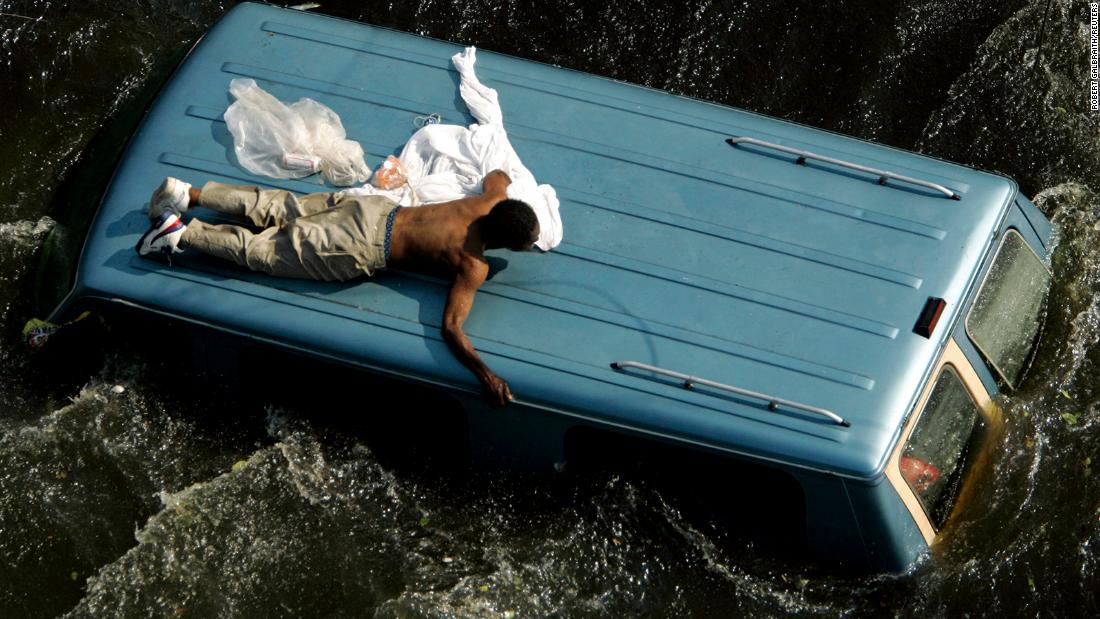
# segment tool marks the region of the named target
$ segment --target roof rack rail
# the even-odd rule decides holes
[[[612,369],[619,370],[634,368],[674,378],[683,381],[682,388],[690,390],[697,384],[703,385],[761,400],[767,401],[769,410],[775,411],[781,406],[811,413],[827,418],[836,424],[845,427],[850,427],[850,422],[829,410],[784,399],[725,384],[634,361],[620,361],[609,364]]]
[[[961,200],[961,196],[949,189],[939,184],[865,166],[858,164],[813,153],[749,137],[735,137],[725,139],[727,143],[735,148],[740,144],[749,144],[777,150],[797,156],[795,163],[799,165],[805,165],[807,158],[817,160],[843,167],[877,175],[879,184],[884,185],[891,179],[912,184],[934,190],[953,200]]]

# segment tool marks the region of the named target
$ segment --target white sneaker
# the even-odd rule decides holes
[[[172,177],[166,177],[153,193],[149,202],[148,214],[151,221],[158,221],[163,213],[169,212],[179,215],[187,210],[189,203],[189,191],[192,185]]]
[[[162,253],[169,256],[173,253],[178,253],[184,251],[178,247],[180,239],[187,227],[183,224],[178,215],[170,212],[164,212],[160,217],[140,239],[135,248],[140,255],[145,256],[155,253]]]

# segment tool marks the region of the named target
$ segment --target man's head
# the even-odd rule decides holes
[[[505,248],[517,251],[525,251],[530,249],[538,238],[540,232],[537,218],[532,208],[522,200],[506,199],[497,203],[490,212],[481,219],[481,227],[482,237],[488,249]]]

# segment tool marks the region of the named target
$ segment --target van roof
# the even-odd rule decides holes
[[[1016,188],[1012,180],[946,162],[730,108],[485,51],[476,66],[481,81],[499,91],[507,130],[524,164],[559,193],[565,241],[548,254],[493,252],[494,273],[479,294],[465,329],[491,368],[510,382],[519,402],[654,435],[859,478],[879,475],[902,424],[945,341]],[[232,9],[192,51],[146,115],[109,186],[82,256],[76,295],[110,298],[363,366],[469,391],[478,385],[442,342],[439,330],[448,281],[397,271],[345,284],[267,278],[198,255],[177,256],[172,264],[137,257],[132,247],[148,225],[144,209],[151,191],[164,176],[278,187],[304,193],[328,189],[311,180],[285,181],[251,176],[238,166],[222,115],[230,102],[227,83],[234,77],[251,77],[284,102],[311,96],[335,110],[372,165],[399,150],[414,130],[413,117],[438,112],[446,123],[474,123],[456,93],[457,76],[450,66],[453,44],[367,25],[247,2]],[[960,201],[906,182],[878,184],[876,176],[823,163],[793,164],[794,156],[768,148],[727,145],[731,136],[745,136],[934,182],[960,194]],[[680,381],[643,370],[610,367],[626,359],[830,410],[851,423],[845,428],[819,415],[708,387],[685,390]],[[930,340],[912,331],[928,297],[944,297],[947,308]]]

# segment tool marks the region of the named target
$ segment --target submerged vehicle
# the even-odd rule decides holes
[[[547,467],[624,438],[713,455],[740,472],[710,480],[711,493],[738,496],[747,477],[768,476],[768,505],[790,515],[807,547],[826,561],[867,570],[902,571],[933,546],[977,475],[1000,422],[991,395],[1019,384],[1039,337],[1049,280],[1050,223],[1010,178],[777,119],[517,58],[482,51],[477,73],[500,94],[512,143],[528,167],[559,192],[565,241],[551,252],[498,255],[464,328],[487,363],[509,381],[517,399],[504,412],[486,406],[473,376],[452,357],[439,331],[449,281],[395,270],[346,284],[278,279],[186,252],[167,262],[140,258],[132,248],[148,226],[145,203],[163,177],[271,186],[304,193],[326,189],[311,181],[253,177],[238,165],[223,118],[231,78],[250,77],[284,102],[310,96],[333,108],[374,165],[403,146],[418,115],[439,114],[445,123],[473,123],[455,93],[454,44],[343,20],[246,2],[233,8],[194,46],[141,116],[115,165],[99,190],[74,191],[43,251],[41,303],[58,323],[90,310],[182,324],[208,359],[231,365],[256,351],[287,353],[443,394],[455,403],[475,456]],[[196,208],[198,217],[217,221],[216,214]],[[764,498],[743,497],[748,510]]]

